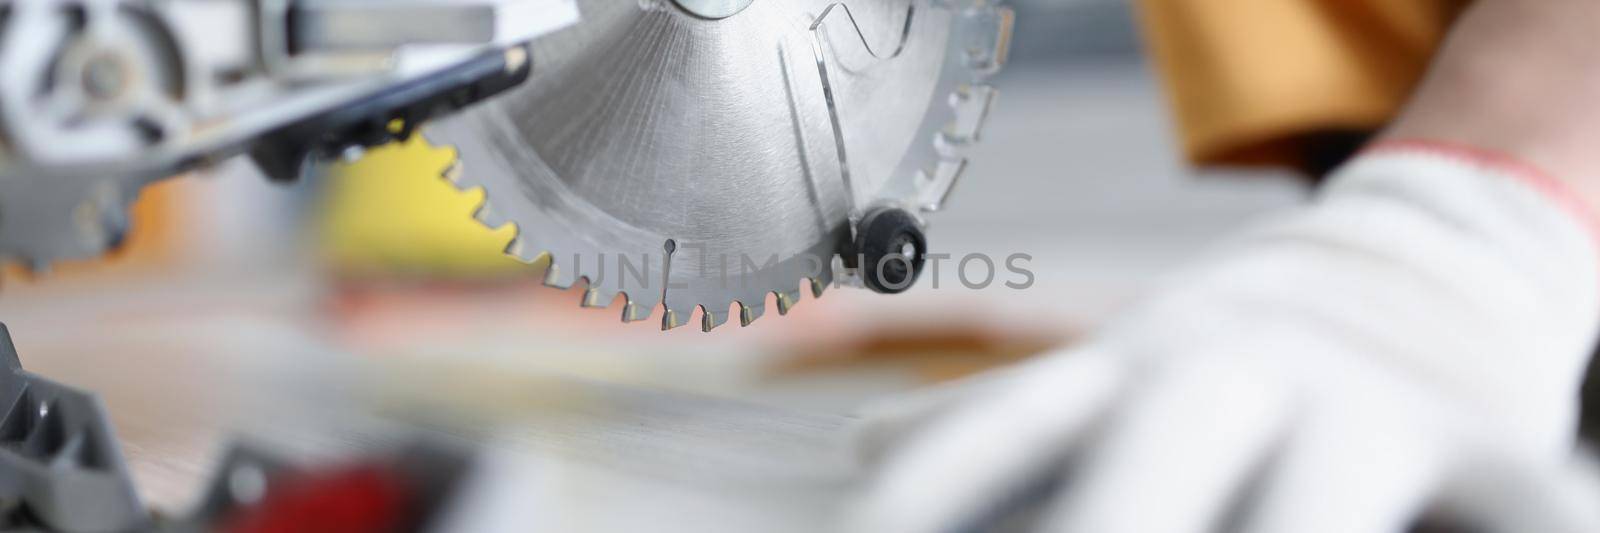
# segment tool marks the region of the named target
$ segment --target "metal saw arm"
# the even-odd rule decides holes
[[[413,126],[430,117],[459,109],[519,84],[529,73],[525,42],[578,21],[577,6],[570,0],[0,0],[0,258],[43,269],[56,260],[90,258],[117,244],[126,228],[126,207],[146,183],[247,152],[271,178],[289,180],[305,175],[319,161],[359,148],[410,136]]]

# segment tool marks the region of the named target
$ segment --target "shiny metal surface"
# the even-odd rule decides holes
[[[757,1],[735,16],[717,21],[696,17],[665,2],[580,1],[585,23],[533,43],[533,60],[540,73],[524,87],[489,104],[430,126],[429,139],[456,147],[460,164],[446,173],[463,188],[486,188],[489,200],[478,218],[493,227],[514,222],[519,236],[507,251],[529,262],[547,253],[553,261],[546,282],[562,288],[586,281],[585,305],[604,306],[625,295],[624,321],[646,319],[656,307],[664,307],[663,327],[681,326],[699,307],[707,330],[726,321],[733,303],[745,324],[762,316],[769,293],[785,311],[807,286],[817,295],[833,280],[832,257],[849,241],[851,207],[890,202],[911,203],[960,156],[948,148],[976,137],[957,135],[960,94],[989,72],[994,53],[972,53],[961,23],[995,14],[996,6],[982,1],[892,0],[850,2],[851,19],[821,16],[838,3],[824,0]]]
[[[511,44],[527,41],[547,31],[547,27],[568,17],[559,13],[571,9],[570,3],[563,0],[299,0],[294,6],[290,34],[297,54],[309,52],[360,51],[388,52],[400,47],[430,44]]]
[[[753,0],[674,0],[674,2],[687,11],[698,16],[710,19],[717,19],[729,17],[738,13],[750,5]]]

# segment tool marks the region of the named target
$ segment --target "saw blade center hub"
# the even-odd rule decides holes
[[[747,8],[754,0],[673,0],[679,7],[696,16],[708,19],[720,19],[732,16]]]

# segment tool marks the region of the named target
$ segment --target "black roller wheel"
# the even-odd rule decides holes
[[[859,223],[855,245],[860,261],[858,269],[866,286],[873,291],[884,294],[897,294],[905,291],[915,284],[924,267],[927,251],[927,240],[920,221],[912,214],[900,208],[879,208],[868,213]]]

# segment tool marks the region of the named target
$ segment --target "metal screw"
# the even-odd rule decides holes
[[[106,101],[118,98],[126,89],[128,78],[127,69],[121,57],[109,52],[97,52],[91,56],[85,64],[82,80],[85,92],[93,99],[101,101]]]

